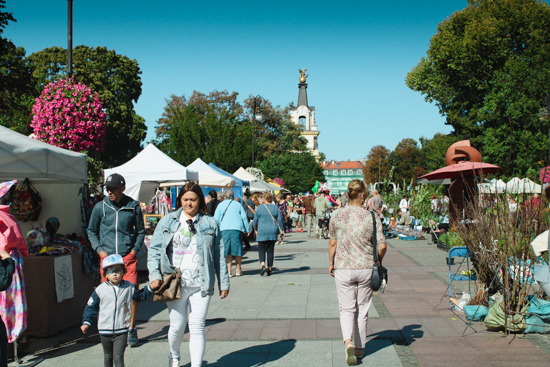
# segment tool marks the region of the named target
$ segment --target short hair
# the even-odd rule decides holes
[[[403,212],[401,211],[403,210],[399,209],[397,210],[397,214],[399,214]]]
[[[267,202],[271,203],[273,200],[273,194],[270,192],[265,192],[263,195],[263,199]]]
[[[276,195],[276,198],[279,199],[283,199],[283,195],[280,193]]]
[[[347,192],[350,200],[354,200],[358,198],[361,194],[366,192],[367,190],[366,186],[364,182],[358,179],[354,179],[349,183]]]
[[[223,194],[223,198],[226,199],[234,199],[234,194],[232,189],[228,188],[229,189],[224,190]]]
[[[215,190],[211,190],[209,191],[209,195],[212,199],[216,199],[217,197],[217,192]]]
[[[199,212],[204,213],[208,213],[207,207],[203,193],[201,187],[197,183],[193,182],[188,182],[181,188],[177,198],[176,205],[176,210],[182,207],[181,199],[185,193],[189,192],[193,192],[198,195],[199,201]]]
[[[370,192],[373,194],[378,194],[378,190],[376,189],[374,189]]]

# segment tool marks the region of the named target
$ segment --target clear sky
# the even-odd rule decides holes
[[[374,145],[383,145],[392,151],[403,138],[433,137],[436,132],[449,133],[452,129],[446,125],[436,106],[425,102],[422,95],[407,88],[404,82],[406,74],[425,55],[438,24],[454,12],[467,6],[467,0],[327,1],[211,1],[73,0],[73,45],[104,46],[137,61],[142,71],[143,92],[136,106],[137,113],[146,119],[148,129],[147,142],[153,138],[156,124],[170,95],[191,95],[194,90],[207,93],[213,90],[237,91],[241,102],[249,95],[259,95],[282,107],[293,101],[297,104],[299,69],[308,68],[308,103],[316,108],[316,118],[319,131],[319,148],[329,160],[363,159]],[[12,12],[17,22],[9,23],[3,35],[26,49],[27,55],[51,46],[67,47],[67,0],[6,0],[6,11]]]

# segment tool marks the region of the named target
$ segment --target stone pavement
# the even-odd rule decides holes
[[[231,290],[228,298],[221,300],[217,296],[212,298],[206,328],[207,343],[203,366],[234,366],[241,367],[266,366],[346,366],[338,317],[338,308],[333,278],[328,275],[328,241],[308,238],[305,233],[288,235],[284,245],[276,246],[273,276],[259,276],[259,264],[255,245],[243,258],[244,276],[231,278]],[[448,271],[445,261],[446,253],[425,241],[402,241],[395,239],[388,241],[388,251],[383,263],[389,270],[389,283],[385,294],[375,294],[369,317],[369,337],[362,365],[391,366],[500,366],[550,366],[550,341],[547,335],[529,336],[507,336],[501,333],[487,332],[482,323],[466,324],[464,315],[450,309],[446,295]],[[38,356],[45,358],[38,366],[102,366],[103,353],[96,331],[85,338],[77,327],[51,338],[31,339],[29,353],[23,361],[31,361]],[[164,305],[147,301],[140,305],[138,331],[141,342],[138,347],[126,349],[125,359],[128,366],[163,366],[167,364],[168,348],[167,341],[168,315]],[[182,346],[181,366],[189,366],[187,335]],[[463,291],[468,287],[467,282],[459,282],[455,291]]]

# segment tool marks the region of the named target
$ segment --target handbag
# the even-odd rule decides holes
[[[182,298],[181,287],[181,272],[179,268],[173,274],[163,275],[163,281],[160,287],[153,292],[153,301],[163,302],[170,301]]]
[[[377,252],[377,239],[376,224],[376,220],[374,212],[371,212],[373,221],[373,234],[372,238],[373,244],[373,249],[374,263],[371,281],[371,287],[373,291],[378,291],[381,287],[384,279],[387,285],[388,278],[387,269],[381,265],[378,261]]]
[[[296,212],[291,212],[289,216],[292,221],[297,221],[299,218],[299,214]]]
[[[17,186],[16,191],[10,210],[11,214],[15,216],[17,220],[25,222],[30,221],[37,221],[41,212],[42,204],[42,199],[40,193],[31,185],[30,181],[27,177],[21,184]]]

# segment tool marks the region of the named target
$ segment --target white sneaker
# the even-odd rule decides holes
[[[178,358],[172,358],[170,354],[169,359],[169,367],[179,367],[180,365],[180,359]]]

